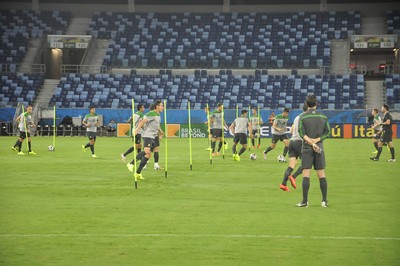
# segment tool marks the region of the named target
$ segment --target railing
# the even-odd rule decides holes
[[[399,74],[400,72],[400,65],[388,64],[386,65],[385,65],[384,69],[384,73],[387,74]]]
[[[0,66],[0,72],[3,73],[14,73],[18,72],[27,73],[39,73],[43,74],[46,73],[46,65],[42,64],[19,64],[1,63]]]
[[[107,73],[109,72],[109,68],[107,66],[103,65],[61,65],[61,74],[76,73],[87,73],[89,74],[104,73],[102,74]]]

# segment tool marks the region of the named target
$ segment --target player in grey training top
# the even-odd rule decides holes
[[[96,135],[98,123],[98,116],[95,112],[95,107],[92,106],[88,108],[90,113],[85,116],[82,122],[83,125],[86,126],[87,135],[89,139],[89,141],[86,145],[82,145],[82,150],[86,152],[86,148],[90,147],[92,154],[92,158],[97,158],[94,151],[94,147],[96,139]]]
[[[28,154],[33,155],[37,154],[31,149],[30,126],[35,128],[35,124],[33,123],[32,116],[32,106],[28,105],[26,109],[26,112],[22,113],[17,119],[19,131],[20,131],[20,135],[17,141],[13,147],[12,146],[12,150],[16,151],[19,155],[24,155],[24,154],[21,150],[22,144],[25,138],[28,138]]]
[[[255,148],[255,137],[257,134],[258,140],[258,144],[257,146],[259,150],[260,148],[261,143],[260,130],[260,125],[264,124],[263,123],[262,117],[260,116],[259,115],[256,108],[254,108],[256,107],[252,108],[252,115],[250,119],[252,129],[251,140],[253,148],[254,150]]]
[[[137,107],[137,111],[132,118],[132,115],[128,120],[128,122],[133,123],[131,122],[135,121],[135,125],[132,124],[132,139],[133,141],[133,137],[134,129],[138,126],[140,122],[143,118],[143,113],[145,109],[144,105],[142,104],[138,104]],[[121,160],[125,163],[126,156],[134,151],[134,148],[138,149],[137,150],[137,154],[141,152],[142,148],[141,145],[141,141],[142,135],[141,137],[142,130],[140,130],[135,136],[135,141],[134,146],[129,148],[125,153],[121,154]]]
[[[230,129],[230,130],[234,132],[234,137],[232,149],[233,155],[233,160],[236,161],[240,161],[240,156],[247,148],[247,131],[248,133],[249,131],[252,136],[251,125],[247,116],[248,112],[247,110],[242,110],[241,112],[241,116],[235,119],[233,123],[231,124]],[[239,141],[242,146],[241,150],[237,154],[236,147]]]
[[[302,173],[302,168],[301,164],[293,175],[291,175],[297,163],[297,158],[301,158],[302,139],[299,134],[298,128],[299,124],[300,116],[299,114],[294,120],[293,124],[290,130],[292,136],[289,143],[289,165],[284,174],[283,180],[279,188],[285,191],[291,191],[287,186],[287,181],[290,180],[292,187],[296,189],[297,188],[296,181],[297,176]],[[303,107],[303,112],[306,112],[308,108],[304,102]]]
[[[223,106],[222,102],[217,105],[217,109],[210,113],[210,132],[212,136],[211,149],[212,147],[212,155],[215,156],[219,156],[222,145],[223,135],[224,133],[222,129],[223,127],[222,122],[227,129],[228,127],[223,117],[222,116]],[[218,152],[216,153],[215,154],[215,149],[216,141],[219,140]],[[225,146],[225,150],[227,147],[227,143],[224,142]]]
[[[142,140],[143,138],[143,151],[137,155],[136,159],[141,161],[139,166],[136,171],[135,175],[137,179],[144,179],[141,173],[142,169],[150,158],[152,153],[155,146],[155,139],[158,135],[163,136],[164,134],[160,127],[160,113],[163,111],[164,107],[162,102],[158,100],[158,101],[154,102],[154,110],[146,114],[141,121],[136,129],[135,128],[134,134],[137,134],[143,126]],[[135,162],[135,160],[131,160],[133,161],[127,164],[127,166],[129,171],[133,172],[133,165]]]

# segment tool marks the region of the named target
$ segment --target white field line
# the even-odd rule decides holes
[[[380,241],[400,241],[400,237],[369,237],[347,236],[306,236],[284,235],[279,236],[269,235],[243,235],[237,234],[229,235],[207,234],[0,234],[0,238],[55,238],[59,237],[70,238],[128,238],[149,237],[168,238],[243,238],[274,239],[272,238],[281,239],[299,239],[332,240],[365,240],[369,241],[373,240]]]

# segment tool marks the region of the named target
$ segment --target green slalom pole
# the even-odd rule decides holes
[[[258,118],[258,144],[259,142],[258,146],[260,143],[260,138],[261,140],[260,131],[261,126],[260,124],[261,120],[260,119],[260,108],[258,105],[258,110],[257,114]]]
[[[165,137],[164,135],[165,141],[165,178],[167,178],[168,174],[168,135],[167,118],[167,114],[166,116],[167,109],[166,104],[166,100],[164,100],[164,119]]]
[[[248,132],[248,142],[249,152],[251,149],[251,141],[250,132]],[[251,108],[249,104],[248,111],[248,118],[250,122],[251,120]],[[252,131],[252,128],[251,129]],[[253,137],[254,139],[254,136]]]
[[[223,146],[222,149],[223,159],[225,159],[225,149],[224,144],[225,140],[224,127],[224,107],[222,104],[222,114],[221,118],[222,126],[222,131],[221,136],[222,134],[221,138]]]
[[[55,152],[56,144],[56,105],[54,105],[53,112],[53,144],[54,150]]]
[[[207,112],[208,128],[208,132],[209,136],[211,134],[210,129],[210,116],[209,107],[208,103],[206,104]],[[209,148],[209,156],[210,164],[212,164],[212,149],[211,145],[212,137],[211,135],[211,141],[208,135],[208,137]]]
[[[29,156],[29,151],[28,136],[27,126],[26,123],[25,112],[23,104],[21,105],[22,107],[22,111],[24,122],[23,121],[25,133],[26,138],[26,142],[28,153]]]
[[[190,166],[190,170],[192,170],[192,136],[191,131],[192,133],[191,124],[191,114],[190,101],[188,101],[188,115],[189,131],[189,156]]]
[[[136,173],[137,170],[136,155],[137,157],[136,141],[135,127],[136,124],[134,110],[134,100],[132,97],[132,126],[131,133],[133,136],[134,154],[134,174],[133,172],[134,178],[134,183],[135,189],[138,189],[138,185]]]

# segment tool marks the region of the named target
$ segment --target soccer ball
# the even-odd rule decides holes
[[[253,153],[251,154],[250,155],[250,159],[252,160],[256,160],[257,159],[257,155]]]
[[[48,151],[54,151],[55,149],[55,147],[51,145],[48,146]]]
[[[283,155],[279,155],[277,158],[277,159],[280,163],[285,162],[286,162],[286,160],[284,156]]]

